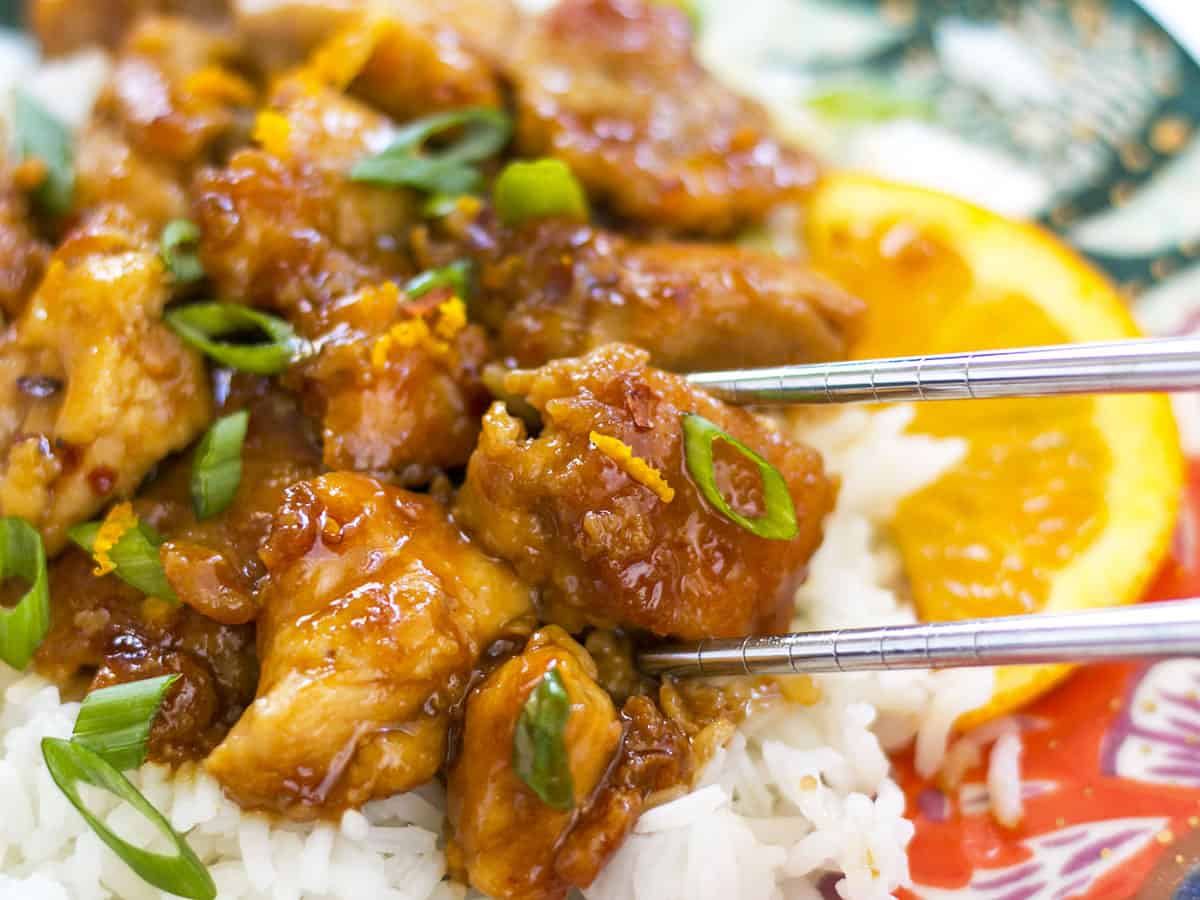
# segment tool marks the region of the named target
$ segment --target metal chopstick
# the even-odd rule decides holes
[[[647,674],[688,676],[792,674],[1115,660],[1200,655],[1200,598],[1070,613],[1011,616],[949,622],[800,633],[670,645],[639,653],[638,665]]]
[[[872,402],[1044,396],[1089,393],[1167,392],[1200,389],[1200,337],[1160,338],[880,359],[689,374],[687,380],[729,402],[740,404],[825,403]]]

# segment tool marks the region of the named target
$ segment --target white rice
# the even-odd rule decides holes
[[[886,754],[915,740],[917,769],[928,776],[939,769],[955,719],[991,696],[992,674],[985,669],[950,672],[893,672],[819,677],[820,700],[811,706],[784,704],[754,715],[709,763],[692,793],[649,811],[586,895],[591,900],[758,900],[818,898],[818,884],[832,873],[846,900],[883,898],[908,881],[906,847],[913,830]],[[208,864],[223,900],[448,900],[466,897],[466,889],[444,880],[442,791],[435,784],[347,813],[338,824],[294,825],[244,813],[224,796],[215,782],[195,766],[175,772],[147,764],[130,778]],[[911,408],[897,407],[881,413],[852,410],[795,428],[843,479],[841,495],[797,602],[796,629],[913,622],[897,555],[886,539],[885,525],[899,499],[933,480],[963,455],[962,442],[906,435]],[[41,737],[69,736],[79,704],[63,703],[56,688],[36,675],[20,675],[0,665],[0,866],[0,897],[16,900],[146,900],[166,896],[143,883],[94,835],[49,777],[40,753]],[[74,126],[83,122],[108,69],[103,55],[91,54],[39,68],[35,56],[0,32],[0,127],[4,124],[13,85],[23,85]],[[1020,817],[1019,737],[1005,732],[996,743],[988,778],[994,810],[1010,820]],[[93,792],[89,805],[109,826],[131,839],[150,841],[148,824],[103,793]]]

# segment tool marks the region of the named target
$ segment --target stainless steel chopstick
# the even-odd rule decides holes
[[[727,401],[740,404],[823,403],[873,402],[1045,396],[1090,393],[1168,392],[1200,389],[1200,337],[1160,338],[867,360],[689,374],[687,380]]]
[[[810,632],[671,645],[641,652],[638,665],[646,673],[679,676],[812,673],[1112,660],[1200,655],[1200,598],[1070,613],[1011,616],[950,622]]]

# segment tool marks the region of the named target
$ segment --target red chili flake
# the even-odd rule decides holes
[[[91,470],[87,475],[88,482],[93,492],[98,496],[106,496],[113,490],[119,474],[110,467],[101,465]]]

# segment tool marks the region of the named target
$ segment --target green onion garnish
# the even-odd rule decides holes
[[[469,260],[462,259],[453,262],[445,266],[423,272],[409,280],[404,286],[405,293],[411,298],[418,298],[434,289],[442,287],[450,287],[458,297],[465,300],[471,292],[470,284],[471,264]]]
[[[201,235],[199,228],[195,223],[185,219],[178,219],[167,224],[162,233],[160,241],[160,255],[175,279],[178,283],[188,283],[201,280],[205,274],[203,267],[195,251],[195,246]]]
[[[100,839],[118,855],[134,872],[151,885],[172,894],[194,900],[214,900],[217,894],[216,886],[210,874],[183,837],[172,828],[169,823],[123,775],[100,755],[80,743],[56,738],[44,738],[41,743],[43,757],[54,781]],[[81,783],[107,791],[131,806],[153,825],[175,848],[174,855],[154,853],[134,846],[117,835],[87,809],[78,791]]]
[[[683,416],[682,423],[686,464],[691,477],[709,503],[727,518],[759,537],[776,540],[792,540],[799,532],[794,505],[786,482],[780,472],[764,458],[702,416],[690,413]],[[765,508],[764,515],[752,519],[742,515],[732,508],[722,495],[716,483],[713,455],[713,444],[718,439],[727,443],[756,465],[762,479]]]
[[[118,770],[136,769],[145,761],[150,730],[166,693],[179,678],[179,674],[170,674],[95,690],[86,696],[81,706],[72,735],[72,740],[89,748]]]
[[[14,128],[18,153],[23,161],[36,159],[46,167],[45,177],[33,193],[34,202],[42,213],[55,217],[64,215],[71,208],[75,184],[73,161],[72,137],[68,128],[30,94],[19,89],[15,93]]]
[[[291,325],[282,319],[239,304],[210,302],[187,305],[168,311],[164,318],[168,325],[185,341],[203,352],[218,363],[238,370],[261,375],[271,375],[281,372],[302,353],[303,345]],[[253,343],[240,343],[218,340],[219,337],[254,331],[265,337],[265,341]]]
[[[569,810],[574,804],[574,789],[565,742],[565,727],[570,714],[570,700],[558,671],[553,668],[547,671],[526,702],[516,725],[513,741],[512,760],[514,771],[548,806],[558,810]]]
[[[533,219],[556,217],[587,222],[589,211],[586,193],[567,165],[559,160],[547,158],[534,161],[518,161],[510,163],[499,176],[493,188],[494,204],[501,219],[505,224],[514,225]]]
[[[482,183],[482,176],[475,165],[496,154],[507,144],[511,131],[510,119],[504,112],[488,108],[472,108],[427,116],[413,122],[396,132],[391,144],[378,155],[360,161],[350,172],[352,180],[387,186],[401,186],[419,189],[433,194],[456,195],[477,191]],[[428,141],[456,129],[460,131],[456,138],[435,150],[425,146]]]
[[[8,609],[0,608],[0,659],[19,671],[26,667],[49,629],[50,615],[47,568],[43,542],[39,533],[26,520],[16,517],[0,518],[0,580],[19,576],[30,585],[15,607]]]
[[[440,219],[457,210],[460,195],[442,194],[431,195],[422,206],[422,214],[425,219]]]
[[[178,603],[177,596],[167,580],[159,555],[159,547],[164,540],[150,525],[138,520],[105,552],[115,567],[113,571],[120,579],[149,596],[157,597],[172,603]],[[96,539],[102,527],[103,522],[88,522],[71,527],[67,533],[70,539],[89,554],[95,556]]]
[[[824,118],[835,121],[864,123],[879,122],[900,118],[912,118],[927,119],[932,117],[934,111],[930,100],[902,93],[884,84],[862,84],[832,88],[809,97],[806,102],[808,107]]]
[[[250,414],[243,410],[216,420],[200,442],[194,454],[190,488],[194,508],[198,519],[207,519],[224,511],[231,503],[237,491],[242,475],[242,450]]]

